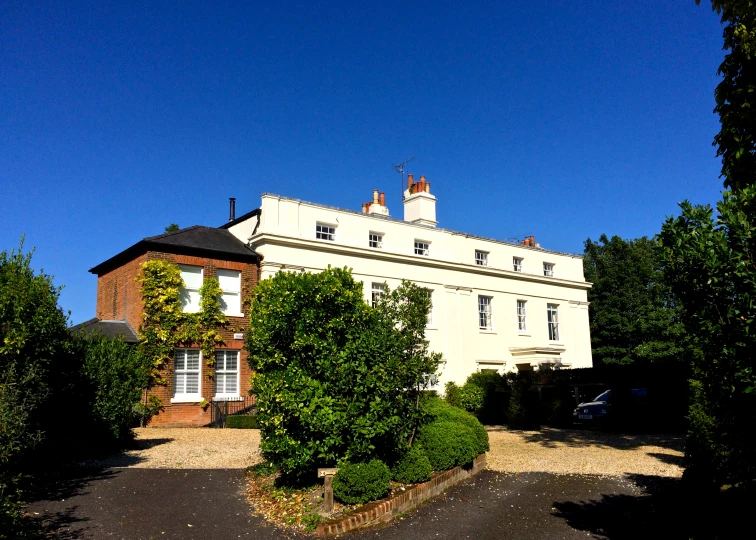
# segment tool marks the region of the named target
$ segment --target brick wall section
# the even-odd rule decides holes
[[[353,512],[336,520],[319,524],[316,530],[316,537],[325,538],[339,535],[352,530],[368,527],[384,522],[390,521],[397,516],[415,508],[425,501],[442,493],[450,487],[477,474],[486,467],[486,454],[481,454],[473,460],[471,469],[459,467],[439,473],[435,473],[428,482],[416,485],[403,492],[386,499],[369,503],[357,509]]]
[[[125,319],[137,332],[141,323],[142,302],[139,290],[140,285],[136,280],[143,262],[150,260],[164,260],[169,262],[202,267],[204,277],[216,277],[216,269],[241,270],[242,280],[242,312],[245,317],[228,317],[228,324],[220,333],[226,345],[219,348],[240,351],[240,366],[239,387],[241,396],[247,396],[250,388],[251,371],[247,361],[248,355],[243,349],[243,340],[234,340],[233,333],[246,333],[249,327],[249,313],[248,302],[252,291],[256,287],[259,275],[259,268],[256,264],[150,251],[117,268],[98,277],[97,317],[103,319]],[[165,410],[153,417],[149,424],[152,427],[185,427],[202,426],[210,423],[210,408],[202,409],[198,403],[170,403],[174,393],[173,364],[164,367],[162,374],[169,385],[153,387],[148,393],[158,396],[165,406]],[[212,401],[215,393],[214,367],[209,367],[203,357],[200,393],[207,402]]]
[[[138,331],[141,320],[142,307],[140,291],[140,284],[134,280],[140,271],[141,265],[146,259],[146,255],[141,255],[133,260],[98,277],[97,292],[96,317],[100,319],[111,320],[126,320],[134,330]]]

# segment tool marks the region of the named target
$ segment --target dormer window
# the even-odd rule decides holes
[[[322,240],[335,241],[335,227],[332,225],[320,223],[316,223],[316,238]]]
[[[543,264],[543,268],[544,276],[551,277],[555,276],[554,275],[554,264],[545,262]]]
[[[477,265],[484,266],[488,266],[488,257],[489,253],[484,251],[476,250],[475,253],[475,262]]]
[[[513,270],[516,272],[522,272],[522,267],[523,259],[519,257],[513,257]]]

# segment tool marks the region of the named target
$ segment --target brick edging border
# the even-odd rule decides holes
[[[335,536],[353,530],[368,527],[378,523],[390,521],[398,515],[415,508],[425,501],[440,494],[453,485],[473,476],[485,468],[486,464],[486,456],[484,452],[473,460],[471,469],[458,467],[439,473],[434,473],[429,481],[416,485],[409,489],[386,499],[369,503],[336,520],[323,523],[317,526],[315,533],[318,538],[325,538]]]

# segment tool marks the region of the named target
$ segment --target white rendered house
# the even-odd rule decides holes
[[[321,271],[330,266],[352,268],[355,279],[363,281],[366,301],[381,293],[384,283],[393,288],[405,278],[429,290],[433,305],[426,332],[432,350],[443,354],[439,389],[449,380],[462,384],[470,373],[488,369],[504,371],[537,369],[542,363],[565,367],[592,367],[588,312],[587,291],[591,285],[584,278],[582,257],[541,249],[532,237],[519,244],[479,237],[436,227],[436,199],[430,192],[430,183],[422,177],[416,182],[408,175],[408,188],[404,193],[404,221],[389,217],[384,195],[374,191],[373,201],[362,205],[362,213],[270,194],[263,194],[261,207],[222,226],[263,256],[260,279],[265,279],[282,270]]]

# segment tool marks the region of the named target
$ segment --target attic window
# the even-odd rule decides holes
[[[317,223],[316,226],[316,238],[324,240],[335,241],[335,227],[332,225]]]

